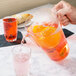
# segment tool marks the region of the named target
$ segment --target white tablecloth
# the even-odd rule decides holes
[[[30,76],[76,76],[76,35],[74,34],[68,38],[67,37],[68,44],[69,42],[70,52],[68,56],[65,60],[59,62],[55,62],[49,59],[48,57],[41,48],[40,48],[28,38],[26,39],[28,43],[27,45],[30,47],[32,52],[31,61]],[[0,76],[15,76],[15,74],[13,64],[12,53],[11,51],[13,46],[9,46],[7,47],[0,47]],[[47,10],[48,12],[50,7],[51,9],[52,5],[50,4],[48,4],[46,5],[32,9],[31,10],[22,12],[23,13],[30,13],[34,15],[34,16],[38,16],[43,15],[45,16],[47,12]],[[62,28],[67,28],[69,30],[75,33],[76,33],[76,25],[69,24],[68,26]],[[5,33],[3,31],[3,27],[2,18],[0,21],[0,34],[1,34]],[[36,20],[36,18],[33,19]],[[22,31],[24,30],[19,30]],[[17,46],[16,44],[15,46]]]

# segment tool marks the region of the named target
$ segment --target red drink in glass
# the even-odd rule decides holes
[[[15,18],[5,18],[4,20],[3,18],[4,30],[4,35],[6,39],[8,42],[12,42],[16,41],[17,37],[17,22]]]

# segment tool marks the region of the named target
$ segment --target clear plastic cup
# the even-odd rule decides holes
[[[13,58],[14,66],[16,74],[16,76],[28,76],[29,74],[29,69],[30,63],[31,49],[29,48],[25,45],[19,45],[14,47],[12,53],[13,51]]]

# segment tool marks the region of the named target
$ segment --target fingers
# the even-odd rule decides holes
[[[57,15],[59,20],[61,24],[65,26],[69,24],[69,19],[67,17],[60,14]]]
[[[59,3],[54,6],[52,10],[56,12],[60,13],[64,15],[68,13],[70,10],[69,10],[71,7],[72,6],[68,3],[64,1],[60,1]]]
[[[53,9],[57,11],[63,8],[63,5],[60,1],[59,3],[55,5]]]
[[[61,1],[56,5],[55,6],[52,10],[54,13],[55,11],[55,13],[58,17],[59,20],[61,24],[65,26],[69,24],[70,21],[68,13],[69,14],[71,11],[71,5],[68,3],[64,1]]]
[[[63,1],[60,1],[59,3],[55,5],[53,9],[57,11],[58,11],[63,8],[64,8],[65,5],[66,7],[67,2]]]
[[[71,6],[68,2],[64,1],[61,1],[62,5],[63,3],[64,8],[67,8]]]
[[[66,20],[62,22],[62,26],[63,25],[65,26],[69,24],[69,21]]]

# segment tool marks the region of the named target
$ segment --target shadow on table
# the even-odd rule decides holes
[[[66,59],[57,63],[61,66],[70,73],[70,76],[76,76],[76,58],[69,58],[71,59]]]

